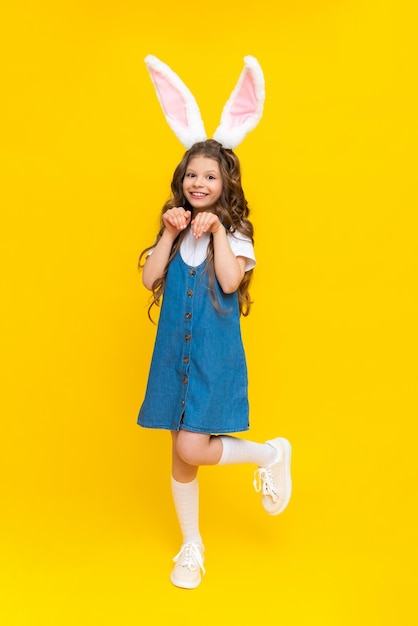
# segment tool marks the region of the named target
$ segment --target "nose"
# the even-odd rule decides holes
[[[193,186],[196,187],[202,187],[204,184],[204,180],[200,177],[196,176],[193,180]]]

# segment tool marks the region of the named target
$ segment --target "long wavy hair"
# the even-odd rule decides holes
[[[181,161],[175,170],[171,184],[172,197],[163,206],[160,219],[160,228],[154,244],[144,249],[140,255],[138,264],[139,270],[144,266],[147,254],[158,242],[164,230],[163,215],[169,209],[180,206],[193,213],[193,209],[183,194],[183,180],[190,159],[199,156],[210,158],[218,162],[223,183],[222,194],[213,209],[220,221],[231,234],[237,231],[245,236],[249,237],[254,244],[254,228],[248,217],[250,212],[241,183],[241,171],[239,159],[232,150],[223,148],[221,144],[214,140],[207,140],[202,142],[195,143],[184,155]],[[164,292],[168,267],[170,263],[179,250],[183,239],[188,229],[180,232],[174,243],[163,275],[156,280],[152,287],[152,294],[148,314],[151,320],[151,310],[154,305],[159,306]],[[253,270],[248,270],[245,274],[243,279],[238,288],[238,297],[240,314],[244,316],[248,315],[252,303],[249,292],[249,286],[252,278]],[[216,309],[220,311],[213,287],[215,279],[213,238],[211,235],[208,250],[206,269],[209,279],[210,296]]]

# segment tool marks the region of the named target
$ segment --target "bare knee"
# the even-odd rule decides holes
[[[174,439],[174,444],[176,453],[183,462],[191,466],[210,465],[218,464],[222,454],[222,445],[220,437],[207,434],[198,433],[194,433],[187,431],[179,431]]]
[[[199,465],[197,450],[193,440],[194,440],[193,436],[188,436],[192,434],[181,430],[177,437],[176,444],[176,451],[181,460],[185,463],[189,465]]]
[[[196,433],[192,433],[188,431],[179,431],[175,440],[175,448],[178,455],[183,462],[189,465],[198,466],[201,464],[205,449],[209,442],[209,435],[207,435]]]

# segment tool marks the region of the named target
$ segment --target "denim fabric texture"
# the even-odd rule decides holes
[[[215,278],[214,290],[221,312],[216,310],[210,297],[206,261],[196,267],[187,265],[178,253],[169,266],[145,397],[138,416],[138,424],[147,428],[178,430],[183,429],[194,432],[214,434],[238,432],[249,429],[248,383],[246,360],[241,336],[238,293],[224,294]]]

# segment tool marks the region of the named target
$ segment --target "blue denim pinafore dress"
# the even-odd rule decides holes
[[[145,397],[138,416],[138,424],[146,428],[165,429],[176,431],[183,429],[193,432],[215,434],[229,433],[249,430],[249,417],[247,369],[240,328],[240,319],[237,293],[224,294],[215,278],[214,290],[220,311],[216,310],[210,297],[206,261],[195,267],[187,265],[178,252],[169,266]]]

